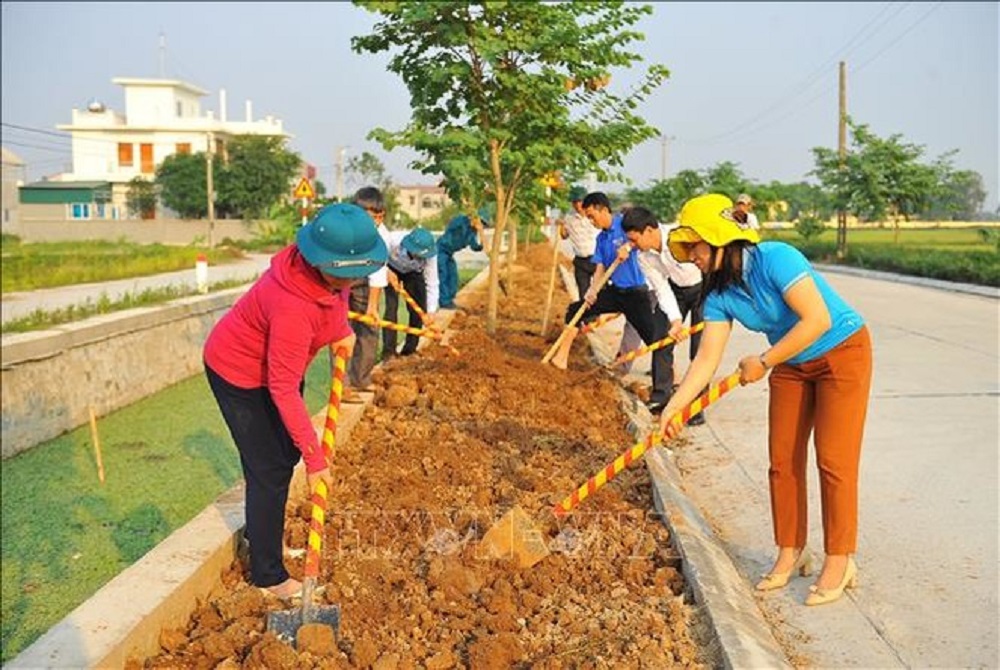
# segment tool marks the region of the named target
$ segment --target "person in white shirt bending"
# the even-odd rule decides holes
[[[439,310],[439,281],[436,243],[432,234],[421,226],[409,231],[390,231],[388,242],[388,286],[385,292],[385,305],[384,318],[388,321],[397,321],[399,290],[401,286],[428,315],[422,322],[419,313],[408,305],[408,325],[417,329],[433,324],[433,314]],[[383,327],[382,331],[383,345],[382,360],[387,360],[397,353],[397,331]],[[415,353],[420,337],[407,333],[402,349],[397,354],[404,356]]]
[[[677,228],[676,224],[661,225],[654,214],[644,207],[636,206],[627,210],[622,220],[622,227],[628,240],[639,250],[638,261],[648,283],[653,289],[661,309],[667,316],[669,327],[668,334],[678,342],[686,338],[683,328],[684,319],[690,314],[691,327],[702,321],[702,274],[693,263],[677,261],[668,249],[667,240],[670,230]],[[691,335],[690,360],[695,358],[701,338],[701,332]],[[700,425],[704,423],[704,415],[698,414],[689,421],[688,425]],[[672,372],[674,344],[667,348]]]

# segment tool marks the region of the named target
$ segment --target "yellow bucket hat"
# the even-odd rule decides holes
[[[745,240],[755,243],[760,243],[759,233],[747,223],[739,223],[733,215],[734,204],[727,196],[719,194],[708,194],[691,198],[683,206],[678,216],[679,227],[669,233],[668,244],[671,254],[680,261],[688,261],[688,251],[684,246],[703,240],[714,247],[722,247],[736,240]]]

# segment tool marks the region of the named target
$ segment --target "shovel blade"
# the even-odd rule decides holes
[[[488,558],[513,559],[520,568],[530,568],[549,555],[550,551],[541,530],[536,527],[526,512],[516,505],[499,519],[484,536],[479,548]]]
[[[338,605],[312,607],[306,614],[301,607],[286,610],[269,612],[267,619],[267,630],[274,633],[280,639],[294,646],[299,629],[305,624],[323,624],[328,625],[333,629],[335,636],[339,634],[340,610]]]

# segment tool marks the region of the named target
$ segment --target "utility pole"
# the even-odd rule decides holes
[[[846,63],[842,60],[839,64],[839,97],[838,140],[839,170],[843,173],[846,168],[846,120],[847,114],[846,91]],[[837,259],[843,259],[846,254],[847,220],[845,208],[841,205],[838,211],[837,232]]]
[[[210,248],[214,248],[214,236],[215,216],[214,201],[215,197],[213,179],[213,135],[210,131],[207,136],[207,141],[208,145],[206,153],[207,171],[207,208],[209,223],[209,227],[208,244]]]
[[[667,177],[668,153],[668,142],[677,138],[674,136],[661,136],[661,181],[666,181]]]
[[[337,148],[335,158],[335,172],[336,190],[338,202],[343,202],[343,162],[346,151],[346,147],[341,146]]]

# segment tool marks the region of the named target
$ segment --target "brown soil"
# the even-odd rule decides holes
[[[376,377],[377,394],[347,444],[338,447],[320,580],[326,587],[318,601],[341,605],[340,639],[334,642],[324,631],[305,631],[296,649],[265,631],[266,611],[285,607],[248,584],[238,563],[233,565],[212,597],[197,610],[184,629],[162,631],[160,656],[130,663],[130,668],[399,668],[651,668],[717,665],[699,610],[684,602],[685,584],[666,529],[654,511],[646,468],[634,465],[585,501],[576,512],[558,523],[550,508],[632,443],[613,379],[594,373],[581,337],[565,373],[539,363],[549,344],[538,335],[548,282],[551,249],[538,244],[520,258],[507,296],[501,296],[497,336],[485,334],[485,292],[462,296],[464,308],[451,324],[460,358],[433,344],[414,356],[389,362]],[[477,553],[477,543],[494,521],[516,504],[525,509],[553,541],[553,553],[532,568],[519,570],[509,561],[487,559]],[[297,501],[289,505],[288,546],[304,547],[307,524]],[[552,313],[559,319],[569,299],[559,290]],[[287,560],[293,576],[301,577],[302,559]]]

